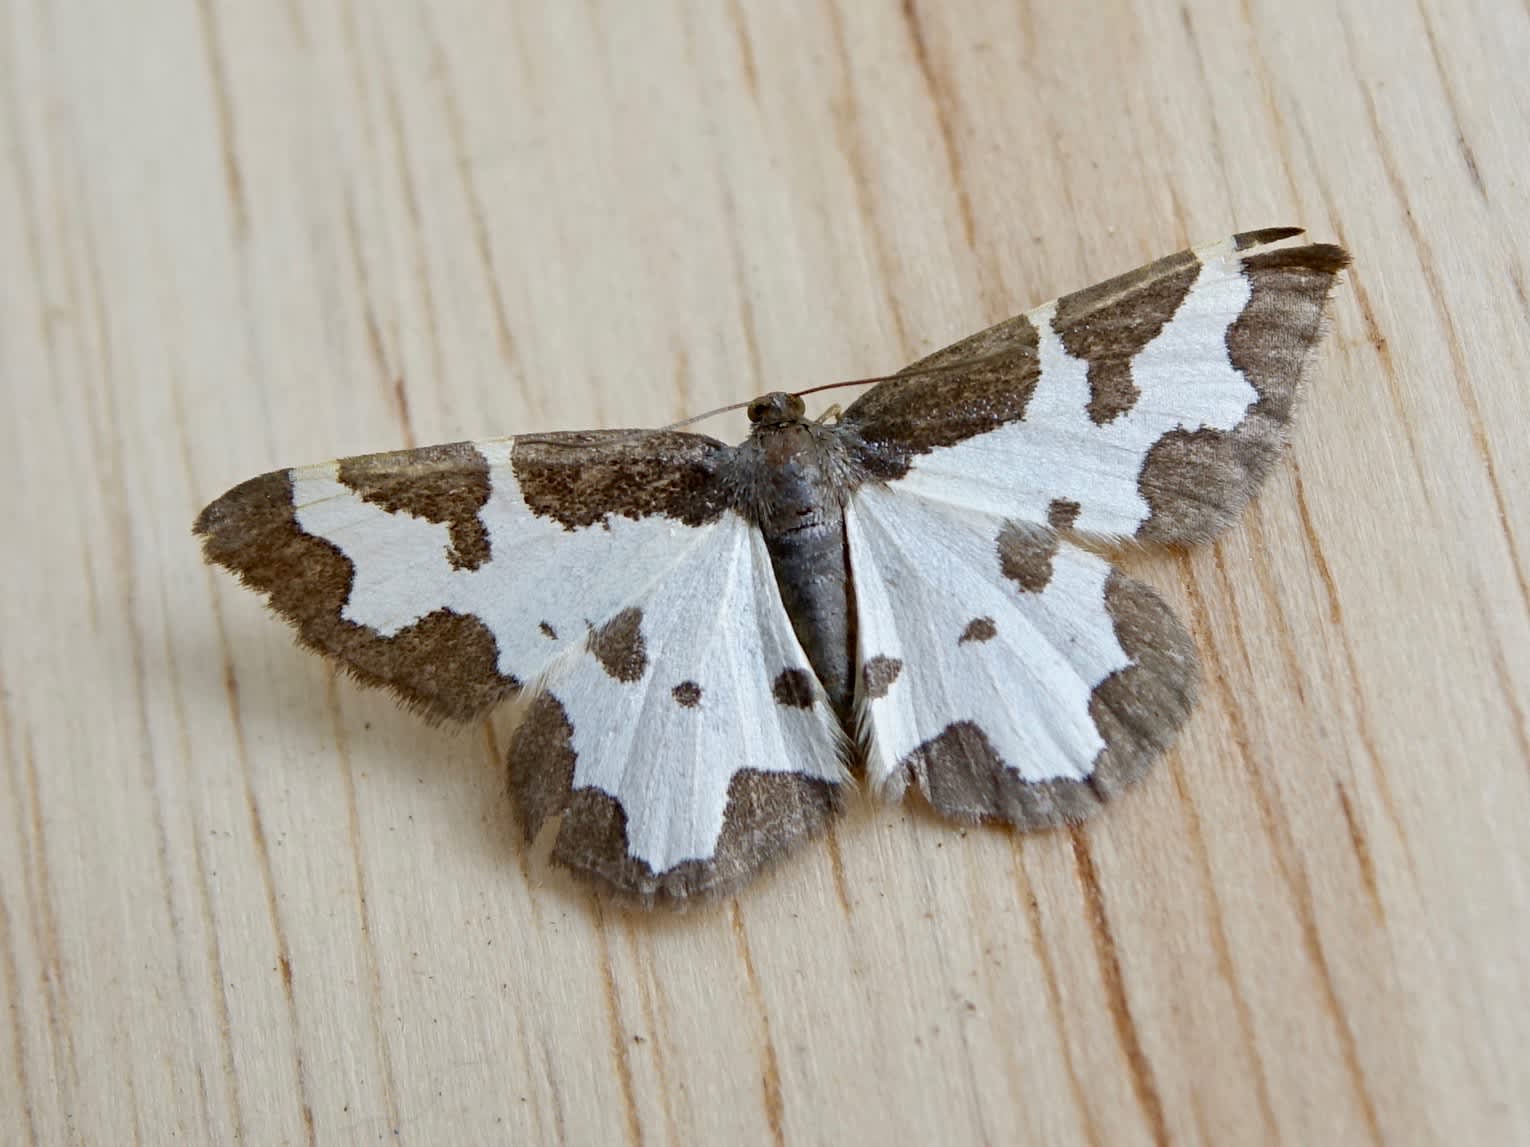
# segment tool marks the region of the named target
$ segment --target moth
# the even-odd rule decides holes
[[[1291,243],[1301,230],[1276,227],[1174,255],[982,330],[872,387],[836,416],[808,419],[801,396],[776,391],[749,403],[750,436],[737,446],[676,429],[532,434],[351,458],[254,477],[205,507],[195,524],[208,560],[232,570],[296,628],[300,641],[431,718],[470,721],[518,694],[525,708],[508,749],[511,788],[527,839],[561,817],[552,857],[579,875],[648,905],[735,892],[764,865],[827,826],[857,775],[890,801],[914,786],[937,811],[958,822],[1006,822],[1027,830],[1081,820],[1141,776],[1170,743],[1194,704],[1198,669],[1193,641],[1156,592],[1119,572],[1098,551],[1117,543],[1197,544],[1213,538],[1236,518],[1278,458],[1332,286],[1349,257],[1336,245]]]

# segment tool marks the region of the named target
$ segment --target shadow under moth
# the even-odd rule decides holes
[[[510,784],[527,838],[561,817],[552,857],[578,874],[648,905],[728,893],[831,820],[857,774],[889,801],[915,786],[935,810],[961,823],[1003,821],[1028,829],[1081,820],[1142,774],[1169,744],[1194,704],[1198,658],[1187,632],[1152,589],[1119,573],[1097,550],[1117,543],[1205,543],[1234,521],[1278,458],[1332,285],[1349,258],[1338,246],[1292,244],[1297,228],[1254,231],[1169,257],[997,324],[882,380],[835,416],[808,420],[800,395],[774,392],[749,403],[750,436],[737,446],[674,429],[533,434],[351,458],[254,477],[216,500],[196,519],[207,557],[264,594],[307,644],[431,718],[470,721],[517,694],[526,706],[509,748]]]

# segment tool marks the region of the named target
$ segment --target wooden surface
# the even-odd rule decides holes
[[[7,0],[0,8],[0,513],[0,987],[0,1141],[28,1143],[1499,1143],[1530,1142],[1530,383],[1530,8],[1516,0],[1073,4],[830,0],[618,3]],[[656,424],[765,391],[887,371],[1001,317],[1195,241],[1295,221],[1355,253],[1292,452],[1246,519],[1212,550],[1133,559],[1191,623],[1209,673],[1204,701],[1169,761],[1105,816],[1074,835],[952,830],[920,812],[858,804],[839,829],[735,901],[677,918],[601,907],[512,834],[501,755],[505,727],[435,730],[331,673],[228,577],[202,567],[188,527],[202,503],[257,471],[357,452],[550,428]]]

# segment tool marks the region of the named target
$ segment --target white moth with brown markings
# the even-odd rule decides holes
[[[1168,258],[1011,319],[933,355],[867,391],[835,420],[808,421],[800,396],[774,392],[750,403],[751,436],[737,447],[676,430],[539,434],[355,458],[253,478],[208,506],[195,524],[208,556],[265,594],[306,643],[433,718],[471,720],[518,692],[529,702],[509,748],[511,783],[527,837],[561,816],[554,859],[644,904],[735,891],[764,864],[826,825],[855,769],[892,800],[914,783],[936,809],[959,821],[1006,821],[1028,829],[1079,820],[1144,772],[1170,742],[1192,708],[1197,675],[1194,645],[1161,599],[1092,551],[1112,542],[1198,543],[1235,519],[1277,458],[1332,284],[1348,257],[1334,245],[1286,245],[1298,229],[1254,231]]]

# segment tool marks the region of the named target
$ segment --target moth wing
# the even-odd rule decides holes
[[[785,613],[763,536],[731,511],[640,602],[592,633],[587,643],[550,666],[510,746],[511,783],[528,840],[553,816],[562,815],[552,857],[578,875],[645,904],[731,893],[767,863],[821,829],[840,806],[842,732]]]
[[[1096,536],[1174,543],[1207,540],[1229,524],[1250,500],[1278,455],[1294,408],[1304,363],[1320,335],[1326,299],[1348,256],[1333,245],[1271,246],[1301,232],[1284,228],[1250,232],[1164,259],[1014,317],[922,360],[909,370],[940,366],[963,367],[948,374],[889,380],[867,392],[846,410],[841,422],[865,440],[871,473],[913,494]]]
[[[845,517],[858,609],[858,716],[872,782],[895,799],[912,780],[938,811],[962,821],[1004,820],[1028,828],[1079,820],[1144,772],[1171,741],[1193,705],[1198,670],[1193,642],[1160,598],[1149,588],[1122,575],[1101,558],[1066,542],[1046,526],[1009,520],[867,483],[852,498]]]
[[[404,702],[433,718],[471,720],[533,678],[558,654],[585,642],[589,629],[619,612],[639,588],[662,579],[724,516],[713,495],[712,466],[724,445],[706,437],[681,433],[613,431],[527,436],[371,455],[267,474],[239,485],[205,508],[195,523],[208,560],[231,569],[297,628],[301,642],[335,659],[360,681],[391,688]]]
[[[208,559],[232,569],[297,628],[301,640],[434,718],[471,719],[522,688],[532,699],[510,750],[511,778],[528,835],[554,814],[565,816],[554,857],[585,875],[645,901],[732,890],[761,865],[822,826],[839,804],[841,732],[785,614],[761,535],[722,503],[714,469],[726,447],[706,437],[680,433],[615,431],[522,437],[374,455],[268,474],[238,486],[204,509],[196,524]]]

